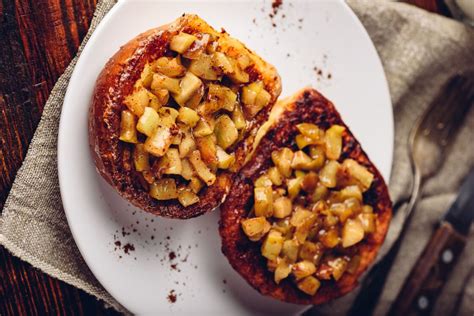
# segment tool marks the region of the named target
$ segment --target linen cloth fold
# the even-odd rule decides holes
[[[394,202],[408,198],[411,181],[411,170],[407,150],[407,138],[411,127],[438,92],[443,83],[455,73],[474,67],[474,30],[460,23],[416,8],[405,4],[379,0],[347,0],[349,4],[366,28],[381,58],[389,84],[394,111],[395,125],[395,152],[390,187],[391,198]],[[45,106],[43,115],[30,145],[26,158],[18,173],[0,218],[0,243],[15,255],[52,276],[82,289],[120,311],[127,311],[107,293],[94,277],[83,260],[72,238],[61,203],[56,165],[59,118],[67,85],[79,55],[90,36],[104,16],[115,4],[116,0],[104,0],[99,2],[90,28],[76,56],[55,85]],[[385,314],[431,234],[435,224],[452,201],[463,178],[474,164],[474,110],[470,110],[442,168],[437,175],[427,181],[422,192],[422,198],[416,210],[400,252],[389,275],[376,311],[377,316]],[[470,272],[474,264],[474,229],[462,257],[444,288],[435,308],[435,315],[445,315],[457,311],[459,315],[472,315],[474,311],[474,278]],[[320,307],[314,308],[311,314],[345,314],[356,294],[357,290],[347,296]],[[390,228],[385,247],[398,235],[402,220],[396,216]]]

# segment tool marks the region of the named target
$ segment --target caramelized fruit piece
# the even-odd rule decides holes
[[[150,186],[150,196],[158,200],[165,200],[176,199],[178,196],[178,190],[177,192],[176,184],[174,179],[169,178],[167,179],[162,179],[158,180]]]

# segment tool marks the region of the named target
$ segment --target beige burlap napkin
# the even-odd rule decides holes
[[[436,94],[440,86],[454,73],[474,66],[474,30],[457,22],[403,4],[384,1],[362,0],[350,0],[349,3],[366,27],[381,57],[389,83],[395,115],[395,152],[392,176],[390,180],[390,191],[394,201],[406,198],[410,190],[411,171],[406,150],[407,134],[413,124]],[[45,107],[43,116],[31,143],[23,165],[19,171],[0,218],[0,243],[17,256],[49,274],[88,292],[119,310],[124,310],[101,286],[90,272],[78,251],[70,233],[62,207],[58,185],[56,165],[56,151],[59,117],[66,88],[77,59],[76,57],[56,84]],[[474,162],[474,111],[470,112],[446,162],[437,175],[426,183],[421,200],[400,253],[389,276],[376,313],[383,315],[396,295],[404,279],[429,237],[436,222],[452,200],[461,181]],[[474,314],[474,304],[471,298],[474,291],[474,281],[467,285],[464,297],[459,296],[470,269],[474,264],[474,238],[472,234],[463,256],[444,289],[436,308],[436,314],[443,315],[450,314],[456,304],[461,315]],[[344,314],[353,299],[354,293],[318,309],[318,313]],[[115,0],[103,0],[98,5],[90,29],[79,51],[78,55],[99,22],[114,4]],[[389,243],[397,233],[401,223],[394,221],[388,238]]]

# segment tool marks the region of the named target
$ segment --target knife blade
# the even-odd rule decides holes
[[[443,286],[446,282],[450,273],[454,267],[463,250],[466,243],[471,223],[474,218],[474,169],[472,169],[462,185],[455,201],[450,207],[441,220],[438,227],[432,235],[421,255],[412,269],[396,299],[392,305],[389,314],[393,316],[402,315],[406,316],[413,315],[430,315]]]

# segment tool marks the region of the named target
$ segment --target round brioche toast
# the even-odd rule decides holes
[[[232,38],[223,30],[219,33],[196,15],[184,15],[172,23],[144,32],[124,45],[107,63],[97,79],[89,114],[89,138],[95,164],[100,175],[125,198],[134,205],[150,213],[166,217],[184,219],[198,216],[215,208],[225,199],[231,184],[231,175],[237,171],[244,162],[257,130],[266,121],[269,112],[281,92],[281,80],[275,68],[263,60],[239,41]],[[189,168],[190,162],[195,168],[194,161],[203,171],[202,175]],[[175,158],[189,161],[177,163]],[[170,124],[163,117],[174,120]],[[149,120],[160,118],[158,123]],[[215,147],[220,147],[218,157]],[[188,134],[188,143],[183,142]]]
[[[392,208],[387,187],[381,175],[342,120],[332,103],[315,90],[307,88],[300,91],[291,97],[278,102],[271,112],[269,121],[261,128],[254,152],[235,179],[228,197],[221,207],[221,215],[219,229],[222,240],[222,251],[234,269],[253,287],[262,294],[287,302],[299,304],[322,304],[350,292],[356,286],[361,275],[374,260],[387,232],[392,213]],[[269,269],[271,261],[263,255],[265,239],[251,241],[243,228],[243,222],[256,214],[255,196],[256,182],[272,165],[272,153],[283,148],[289,148],[295,152],[299,149],[294,139],[298,132],[297,125],[301,123],[309,123],[317,125],[323,131],[336,124],[345,127],[342,137],[342,147],[339,162],[349,158],[367,169],[374,176],[370,186],[363,194],[363,203],[370,205],[376,217],[374,230],[368,234],[356,245],[343,249],[341,243],[333,248],[323,248],[323,254],[331,255],[340,251],[358,259],[358,264],[352,267],[351,273],[347,272],[337,278],[325,276],[324,272],[332,273],[329,267],[320,261],[316,265],[316,281],[313,279],[317,291],[312,295],[300,290],[296,284],[292,274],[277,283],[273,271]],[[319,243],[321,232],[316,237],[314,243]],[[296,264],[292,263],[292,270],[294,274]],[[275,229],[275,221],[271,227]]]

